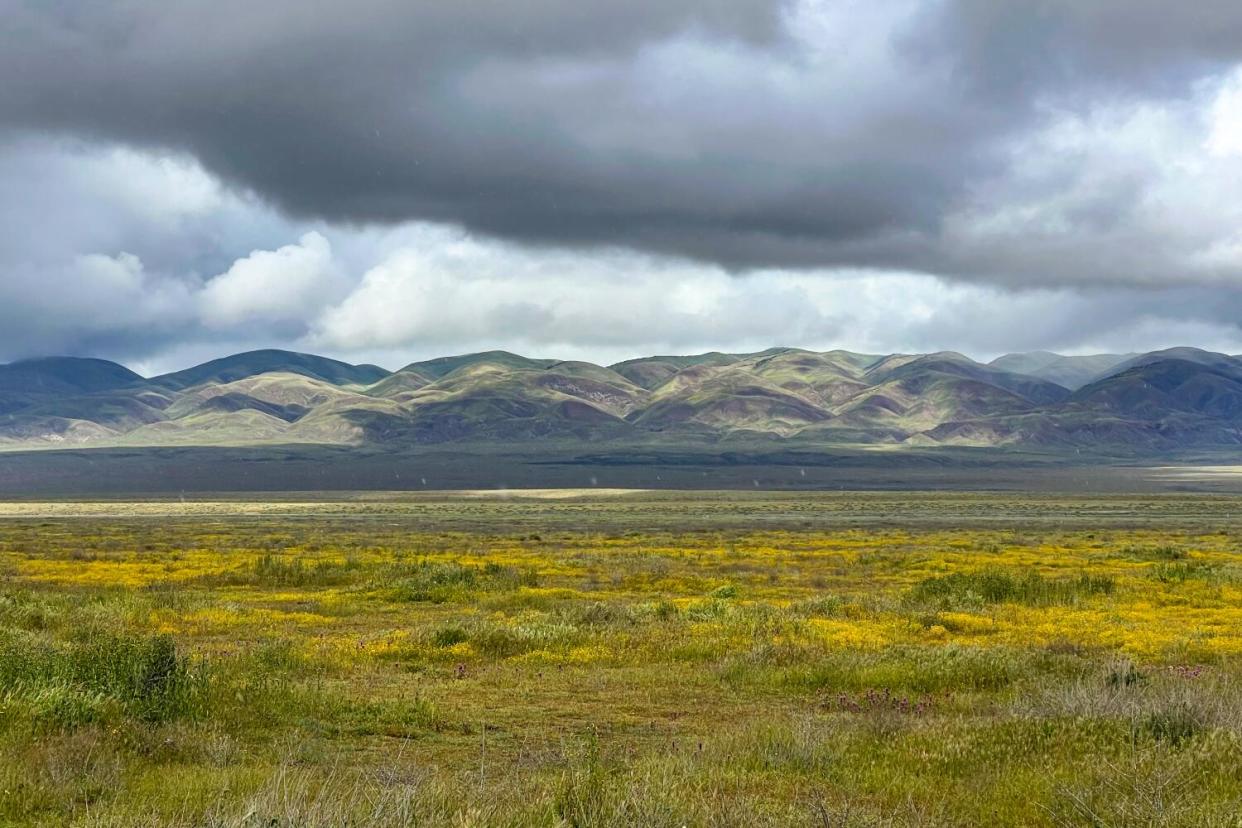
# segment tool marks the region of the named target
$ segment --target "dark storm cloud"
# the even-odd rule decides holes
[[[907,38],[907,45],[933,59],[948,56],[978,90],[1026,102],[1053,89],[1062,94],[1097,93],[1106,88],[1130,92],[1145,90],[1169,94],[1181,93],[1184,83],[1242,58],[1242,6],[1232,0],[1197,0],[1187,3],[1172,3],[1167,0],[1035,0],[1028,2],[997,0],[949,0],[927,4],[919,25]]]
[[[573,353],[764,347],[776,342],[875,349],[1140,346],[1238,341],[1242,272],[1242,5],[1206,0],[1175,6],[1161,0],[638,0],[630,3],[427,1],[0,0],[0,360],[55,351],[163,361],[163,367],[245,346],[290,346],[392,356],[498,346]]]
[[[255,189],[293,211],[336,219],[456,219],[505,225],[519,233],[538,223],[518,214],[558,213],[557,202],[584,207],[591,183],[578,184],[571,168],[583,161],[570,153],[556,124],[519,123],[521,110],[556,90],[533,88],[525,78],[496,76],[497,89],[477,94],[516,95],[503,113],[472,104],[462,86],[470,74],[511,64],[515,73],[558,61],[613,61],[654,40],[692,31],[738,43],[767,43],[779,35],[779,14],[770,4],[744,2],[587,4],[554,0],[520,4],[407,2],[315,3],[7,3],[0,71],[9,80],[0,91],[0,116],[11,125],[64,131],[189,150],[222,176]]]
[[[608,243],[699,258],[735,267],[844,265],[904,268],[1019,283],[1046,265],[1041,254],[994,256],[997,242],[946,236],[946,220],[972,205],[979,182],[1004,181],[1011,160],[1006,149],[1036,123],[1045,103],[1085,108],[1098,95],[1186,96],[1192,81],[1236,58],[1242,39],[1242,6],[1215,1],[1176,6],[1154,0],[1007,2],[991,0],[783,5],[769,0],[603,3],[544,0],[520,3],[358,2],[22,2],[0,1],[0,121],[14,128],[44,130],[186,151],[227,181],[253,190],[294,215],[346,222],[448,221],[507,238],[557,244]]]

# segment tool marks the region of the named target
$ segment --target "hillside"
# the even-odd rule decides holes
[[[61,393],[94,392],[126,387],[142,382],[143,378],[136,373],[116,363],[98,359],[67,357],[50,357],[22,361],[0,366],[0,392]]]
[[[296,374],[340,385],[365,385],[373,383],[388,375],[388,371],[373,365],[351,365],[340,361],[318,356],[279,350],[259,350],[221,358],[185,370],[156,377],[149,381],[153,385],[180,390],[212,382],[230,382],[270,372],[283,372]]]
[[[1010,354],[986,365],[954,352],[878,355],[775,347],[759,353],[648,357],[606,366],[493,351],[414,362],[397,371],[286,351],[256,351],[230,356],[150,379],[105,360],[56,357],[0,365],[0,448],[19,449],[77,446],[227,446],[305,444],[396,448],[431,444],[556,442],[578,446],[613,441],[678,446],[766,440],[796,444],[800,450],[845,446],[1026,448],[1049,452],[1093,450],[1150,454],[1242,444],[1242,359],[1186,347],[1135,355],[1068,357],[1048,353]]]

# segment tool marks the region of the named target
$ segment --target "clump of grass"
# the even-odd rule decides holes
[[[305,666],[306,660],[305,656],[297,649],[292,641],[277,639],[259,643],[253,650],[253,658],[259,668],[269,674],[274,671],[292,672]]]
[[[1029,655],[999,648],[986,648],[958,645],[946,645],[938,647],[899,646],[873,652],[844,649],[825,652],[803,648],[763,646],[745,657],[730,660],[721,670],[721,677],[733,684],[772,685],[798,692],[832,693],[877,690],[906,694],[995,691],[1005,688],[1036,670],[1050,668]]]
[[[33,600],[27,592],[0,595],[0,617],[6,625],[13,628],[29,630],[41,630],[48,629],[60,615],[58,611],[40,601]]]
[[[481,654],[497,658],[508,658],[539,650],[563,651],[583,640],[582,632],[574,625],[552,620],[530,620],[511,625],[499,623],[482,622],[475,625],[469,632],[469,640]]]
[[[307,563],[300,557],[289,558],[268,552],[256,559],[253,565],[253,579],[257,584],[287,586],[331,586],[347,583],[360,567],[358,561],[351,558],[341,561],[322,559]]]
[[[822,595],[800,601],[790,606],[790,611],[796,615],[807,617],[818,617],[829,618],[842,616],[845,605],[844,600],[837,595]]]
[[[1143,683],[1148,679],[1129,658],[1122,658],[1110,665],[1106,670],[1105,683],[1109,688],[1129,688]]]
[[[1194,759],[1183,753],[1152,749],[1133,752],[1117,761],[1104,760],[1084,770],[1072,784],[1056,786],[1051,806],[1045,809],[1053,825],[1059,828],[1106,826],[1168,826],[1175,828],[1210,825],[1227,825],[1234,817],[1235,802],[1225,808],[1213,807],[1204,795],[1210,779],[1195,763]]]
[[[215,828],[339,828],[343,826],[371,826],[375,828],[403,828],[411,825],[434,824],[471,824],[461,818],[468,813],[459,792],[450,790],[430,779],[402,779],[394,781],[335,772],[326,778],[313,770],[289,764],[280,767],[263,786],[237,804],[225,799],[212,805],[208,813],[184,823]],[[128,828],[136,823],[123,820],[114,821],[98,818],[90,828]],[[141,824],[152,828],[165,825],[162,820],[155,819]]]
[[[717,598],[707,598],[692,602],[685,607],[683,614],[687,620],[696,622],[715,621],[720,621],[736,609],[730,602]]]
[[[1127,545],[1118,551],[1119,556],[1138,561],[1150,561],[1165,562],[1182,560],[1188,557],[1188,552],[1182,547],[1170,544],[1158,544],[1154,545]]]
[[[585,828],[606,823],[610,812],[616,807],[610,800],[610,781],[606,770],[601,760],[598,740],[593,735],[587,741],[581,756],[572,758],[562,776],[554,797],[554,806],[556,814],[564,824],[573,828]]]
[[[1217,567],[1200,561],[1177,561],[1179,562],[1156,564],[1151,570],[1151,577],[1163,583],[1183,583],[1189,580],[1209,580],[1215,577],[1217,573]]]
[[[452,646],[469,640],[469,634],[464,628],[459,625],[452,625],[452,626],[441,628],[435,631],[432,636],[433,643],[438,647],[444,648]]]
[[[536,572],[490,562],[481,567],[469,566],[454,562],[450,563],[423,560],[403,568],[403,575],[394,588],[396,600],[447,603],[465,601],[477,593],[513,591],[525,586],[531,587],[539,585]]]
[[[759,723],[724,737],[721,744],[713,745],[714,752],[719,752],[731,765],[759,772],[793,774],[807,776],[822,776],[828,772],[836,759],[836,746],[828,726],[810,716],[798,716],[790,719]]]
[[[449,725],[436,705],[424,696],[416,694],[410,698],[360,700],[328,695],[320,699],[315,712],[321,720],[321,726],[331,735],[356,736],[382,736],[407,738],[442,730]]]
[[[594,628],[611,628],[631,626],[637,623],[646,614],[642,611],[636,611],[625,605],[598,601],[593,601],[588,603],[576,603],[558,609],[555,615],[561,620],[571,625]]]
[[[1149,711],[1142,721],[1143,729],[1155,740],[1168,743],[1174,747],[1181,747],[1203,731],[1207,723],[1202,710],[1185,700],[1179,700],[1160,709]]]
[[[101,719],[109,708],[117,708],[144,722],[157,723],[200,712],[205,678],[177,648],[169,635],[135,636],[96,633],[75,642],[63,643],[29,635],[8,635],[0,639],[0,690],[7,700],[25,704],[35,720],[62,727],[74,727]]]
[[[207,586],[298,587],[323,587],[347,585],[359,578],[363,566],[353,555],[342,560],[297,556],[273,552],[265,552],[246,564],[230,571],[203,575],[193,580],[198,585]]]
[[[183,612],[203,604],[201,597],[181,588],[176,583],[162,582],[157,582],[150,585],[147,589],[147,598],[152,608],[173,610],[179,612]]]
[[[915,585],[909,592],[908,599],[912,604],[936,606],[945,610],[1000,603],[1015,603],[1036,606],[1070,605],[1089,597],[1112,594],[1115,589],[1115,580],[1112,576],[1083,573],[1075,578],[1051,579],[1032,571],[1020,576],[1002,571],[986,570],[972,573],[955,572],[948,575],[927,578]]]
[[[1129,659],[1121,659],[1092,669],[1065,682],[1045,682],[1028,695],[1014,700],[1014,710],[1026,716],[1075,721],[1085,728],[1094,722],[1112,722],[1136,744],[1149,740],[1179,749],[1203,734],[1214,732],[1228,735],[1231,741],[1242,735],[1242,708],[1239,704],[1239,689],[1230,676],[1198,668],[1184,667],[1166,670],[1141,670]]]

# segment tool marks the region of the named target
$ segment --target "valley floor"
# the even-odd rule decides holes
[[[560,491],[267,497],[263,499],[0,502],[0,824],[108,826],[573,825],[1035,826],[1236,825],[1242,790],[1242,500],[1226,494],[1050,494]]]

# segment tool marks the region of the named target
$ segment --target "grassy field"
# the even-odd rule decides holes
[[[0,825],[165,826],[521,825],[1026,826],[1239,826],[1242,801],[1242,500],[1229,496],[543,492],[505,498],[488,493],[196,501],[0,503]]]

